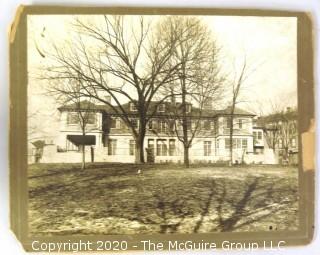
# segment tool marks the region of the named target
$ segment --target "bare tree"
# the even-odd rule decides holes
[[[253,68],[249,68],[247,63],[247,59],[244,55],[244,59],[238,75],[236,74],[234,79],[231,83],[231,99],[230,110],[228,113],[230,117],[226,120],[230,122],[229,123],[230,128],[229,129],[229,137],[230,145],[229,149],[230,159],[229,165],[232,166],[233,162],[233,139],[234,127],[236,124],[234,122],[236,107],[239,103],[244,103],[245,101],[241,99],[241,95],[245,89],[247,85],[246,83],[248,79],[257,69],[261,64],[260,64]]]
[[[172,66],[180,65],[175,79],[171,82],[169,86],[164,87],[164,91],[165,95],[171,95],[173,103],[177,102],[170,111],[171,119],[176,119],[173,121],[175,133],[179,141],[183,144],[184,150],[184,165],[189,168],[189,149],[196,134],[200,128],[204,109],[208,104],[212,104],[212,100],[216,100],[218,95],[221,90],[222,79],[220,76],[220,70],[218,64],[218,52],[219,50],[208,29],[199,18],[178,16],[169,16],[161,24],[161,30],[166,31],[167,36],[163,42],[170,41],[172,37],[177,39],[176,46],[168,64]],[[196,109],[191,109],[193,104]]]
[[[138,19],[122,16],[110,16],[106,15],[100,17],[96,22],[79,18],[74,20],[73,27],[77,33],[78,37],[72,39],[68,48],[54,45],[52,51],[44,53],[51,58],[43,78],[49,80],[53,85],[50,89],[57,94],[63,94],[74,95],[71,80],[81,80],[80,98],[90,98],[109,106],[122,120],[130,129],[136,141],[136,163],[144,162],[143,146],[147,123],[155,111],[151,110],[151,101],[160,88],[171,81],[180,64],[166,65],[175,49],[176,40],[173,36],[163,43],[161,32],[151,28],[151,24],[144,21],[142,17]],[[124,107],[123,100],[135,106],[136,112],[131,112],[130,108]],[[110,95],[112,103],[105,97]],[[163,97],[159,103],[167,99]],[[136,118],[140,123],[136,126]]]
[[[230,109],[230,117],[227,121],[231,122],[230,123],[229,136],[230,144],[229,148],[230,158],[230,167],[233,163],[233,142],[234,122],[234,116],[236,105],[238,104],[239,98],[240,93],[245,79],[245,74],[247,66],[246,59],[245,57],[239,76],[236,79],[232,84],[232,97]]]
[[[86,145],[89,145],[87,139],[87,134],[92,127],[93,130],[96,126],[96,116],[93,102],[93,98],[86,97],[83,101],[82,95],[82,91],[83,86],[82,84],[84,81],[79,78],[78,81],[70,80],[69,84],[74,83],[74,85],[70,86],[70,90],[66,93],[61,93],[58,100],[62,105],[71,104],[72,106],[71,112],[75,114],[67,116],[67,121],[71,121],[78,125],[81,131],[81,137],[80,141],[77,141],[77,145],[82,154],[82,164],[81,169],[85,169],[86,165]]]

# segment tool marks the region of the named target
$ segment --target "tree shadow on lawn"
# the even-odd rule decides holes
[[[279,228],[285,230],[290,227],[296,227],[298,215],[297,210],[297,180],[293,178],[274,178],[267,175],[257,177],[249,176],[244,179],[203,177],[186,175],[173,178],[165,176],[154,179],[154,175],[128,176],[117,178],[104,178],[99,174],[90,177],[89,173],[81,179],[61,180],[61,182],[54,177],[55,182],[30,190],[31,208],[44,217],[43,222],[36,223],[31,229],[32,233],[45,233],[49,225],[51,229],[59,229],[67,223],[66,217],[85,223],[88,227],[82,234],[97,234],[94,223],[95,221],[104,222],[105,226],[103,234],[144,233],[200,233],[238,231],[238,230],[267,231],[271,225],[273,229]],[[49,209],[61,208],[50,215]],[[84,216],[74,213],[74,210],[81,210]],[[130,224],[135,222],[139,224]]]
[[[152,198],[150,197],[143,200],[135,200],[132,207],[128,211],[131,215],[128,220],[136,221],[147,228],[152,225],[153,232],[162,233],[181,233],[216,232],[230,232],[257,224],[256,231],[264,231],[275,229],[280,225],[285,228],[295,223],[298,216],[296,207],[297,195],[297,191],[295,185],[291,187],[284,180],[279,180],[280,184],[276,184],[272,178],[260,177],[249,177],[242,183],[236,180],[216,179],[202,180],[193,187],[189,185],[189,193],[184,185],[175,184],[181,192],[174,190],[166,185],[158,187]],[[140,187],[138,192],[145,192],[144,188]],[[291,217],[288,217],[287,210],[291,213]],[[269,218],[265,223],[262,220]],[[127,217],[122,214],[121,217]]]
[[[208,221],[212,226],[209,232],[229,232],[256,224],[257,223],[259,225],[258,230],[263,231],[274,229],[274,226],[267,225],[270,219],[265,223],[263,223],[263,219],[270,218],[274,225],[285,224],[285,222],[277,222],[277,219],[271,215],[281,214],[287,206],[289,206],[297,200],[297,190],[293,187],[278,185],[270,178],[262,177],[248,177],[244,183],[238,185],[243,186],[242,191],[237,189],[237,184],[233,186],[228,185],[225,179],[218,182],[213,180],[209,193],[210,195],[206,201],[206,205],[202,210],[201,217],[193,231],[195,233],[199,232],[200,229],[203,224],[203,219],[211,213],[218,216],[214,219]],[[296,213],[293,217],[297,219],[298,215]],[[288,216],[285,212],[282,216],[286,217]],[[283,200],[284,196],[285,197],[290,199]]]

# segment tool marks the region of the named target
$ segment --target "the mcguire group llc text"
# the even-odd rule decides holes
[[[286,241],[263,241],[262,243],[254,242],[239,242],[223,241],[219,243],[218,242],[194,241],[189,240],[185,241],[170,240],[168,241],[158,241],[144,240],[132,243],[125,241],[82,241],[84,240],[74,241],[68,240],[68,242],[41,242],[36,240],[32,242],[32,251],[53,252],[59,252],[70,251],[74,252],[97,251],[123,251],[132,250],[155,251],[160,251],[164,250],[173,251],[208,250],[215,250],[219,249],[226,250],[236,250],[251,251],[260,249],[265,250],[279,250],[285,247]]]

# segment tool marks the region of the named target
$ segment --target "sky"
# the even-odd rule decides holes
[[[240,96],[241,102],[238,107],[246,109],[259,115],[271,113],[274,104],[281,108],[288,106],[295,107],[297,100],[297,22],[296,17],[278,17],[222,16],[199,16],[210,30],[215,40],[220,47],[220,63],[224,72],[232,77],[236,77],[244,60],[247,60],[250,75]],[[46,51],[48,40],[62,46],[67,42],[72,44],[72,40],[77,36],[71,28],[70,23],[76,17],[69,15],[28,15],[28,72],[29,76],[28,89],[28,104],[29,126],[36,126],[35,136],[49,136],[58,130],[58,119],[59,115],[57,109],[58,105],[54,98],[46,96],[46,82],[38,79],[40,69],[51,62],[47,58],[43,58],[37,50]],[[149,16],[145,18],[153,21],[162,18],[159,16]],[[130,21],[134,24],[136,17],[132,16]],[[95,20],[96,16],[90,16],[90,20]],[[86,19],[89,17],[80,17]]]

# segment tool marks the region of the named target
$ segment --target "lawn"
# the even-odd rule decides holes
[[[35,164],[29,166],[29,229],[31,235],[116,234],[155,233],[196,233],[238,231],[265,231],[296,230],[298,226],[298,172],[296,167],[264,166],[236,167],[231,168],[207,166],[185,169],[181,166],[169,165],[147,165],[143,166],[126,164],[101,164],[89,165],[86,170],[81,170],[80,165],[72,164]],[[138,169],[142,169],[142,174],[137,174]]]

